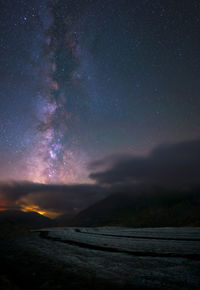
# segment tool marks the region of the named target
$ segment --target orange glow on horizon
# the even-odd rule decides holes
[[[0,200],[0,211],[2,211],[7,210],[9,206],[8,202],[4,201],[5,200]]]
[[[46,211],[40,208],[39,206],[35,205],[23,205],[21,208],[22,211],[24,212],[28,212],[30,211],[35,212],[44,216],[51,218],[55,218],[61,214],[56,212],[50,211]]]
[[[30,204],[30,206],[28,205],[25,206],[20,209],[25,212],[32,211],[36,212],[42,215],[44,215],[47,213],[45,211],[40,209],[38,206],[34,205],[31,206]]]

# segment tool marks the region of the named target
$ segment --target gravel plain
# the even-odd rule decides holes
[[[19,238],[6,244],[4,255],[4,260],[8,265],[9,269],[13,268],[14,273],[18,273],[25,272],[33,288],[29,285],[29,289],[68,289],[151,289],[200,289],[200,228],[147,228],[99,227],[95,228],[50,228],[33,231],[31,235]],[[18,285],[22,285],[19,289],[27,289],[27,284],[23,285],[21,280],[17,280]]]
[[[48,249],[50,253],[53,244],[55,248],[53,255],[55,259],[59,259],[72,266],[74,272],[77,269],[83,269],[94,274],[97,279],[100,278],[122,285],[131,285],[139,287],[147,287],[167,289],[170,287],[173,289],[194,289],[200,287],[200,228],[148,228],[138,229],[114,227],[104,227],[100,228],[60,228],[44,229],[39,232],[44,242],[51,242],[52,244],[44,247],[44,253]]]

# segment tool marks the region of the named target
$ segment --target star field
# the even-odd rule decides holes
[[[199,137],[200,127],[200,100],[199,96],[200,86],[199,80],[200,76],[200,3],[196,0],[187,1],[135,0],[108,0],[32,1],[9,0],[1,2],[0,17],[1,34],[0,43],[0,154],[0,180],[25,180],[44,183],[93,183],[89,176],[88,163],[112,154],[125,153],[137,155],[146,154],[153,148],[161,143],[191,140]]]

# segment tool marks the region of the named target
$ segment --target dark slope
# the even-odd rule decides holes
[[[72,219],[73,219],[75,215],[73,214],[66,214],[62,215],[54,219],[55,226],[56,226],[60,227],[65,226],[70,223]]]
[[[0,225],[4,223],[11,223],[17,225],[24,226],[30,228],[39,228],[43,227],[50,226],[53,224],[53,221],[50,219],[46,217],[35,212],[24,212],[17,210],[8,210],[4,211],[0,211]]]
[[[81,212],[71,221],[71,225],[80,226],[101,226],[110,225],[123,226],[146,227],[177,226],[200,226],[200,191],[198,190],[179,192],[176,191],[172,192],[157,190],[154,192],[143,193],[123,193],[113,194],[101,201]]]

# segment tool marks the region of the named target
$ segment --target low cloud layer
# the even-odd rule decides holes
[[[200,140],[191,141],[173,144],[164,144],[157,147],[146,157],[128,156],[113,156],[112,165],[105,170],[101,171],[98,171],[98,166],[107,166],[106,159],[97,161],[92,164],[93,170],[96,167],[97,172],[90,174],[90,178],[96,181],[98,184],[114,186],[119,185],[125,185],[129,184],[136,185],[140,184],[143,185],[155,184],[165,186],[179,186],[187,184],[195,185],[200,183]],[[111,158],[108,158],[110,164]]]
[[[104,195],[101,188],[96,185],[81,184],[83,185],[51,185],[41,184],[26,182],[12,182],[10,183],[5,183],[0,185],[0,204],[4,205],[5,208],[19,208],[29,204],[36,205],[41,209],[45,211],[59,212],[64,213],[72,213],[80,210],[101,199]]]
[[[26,182],[9,182],[0,184],[0,209],[17,208],[22,208],[29,204],[35,205],[47,212],[74,213],[83,209],[105,197],[113,192],[118,192],[125,193],[128,191],[135,192],[142,189],[148,192],[148,187],[152,190],[152,186],[158,186],[161,188],[177,188],[194,187],[200,185],[200,140],[196,140],[173,144],[165,144],[157,147],[147,156],[119,155],[112,156],[93,162],[90,167],[92,171],[90,177],[96,184],[63,185],[41,184]]]

